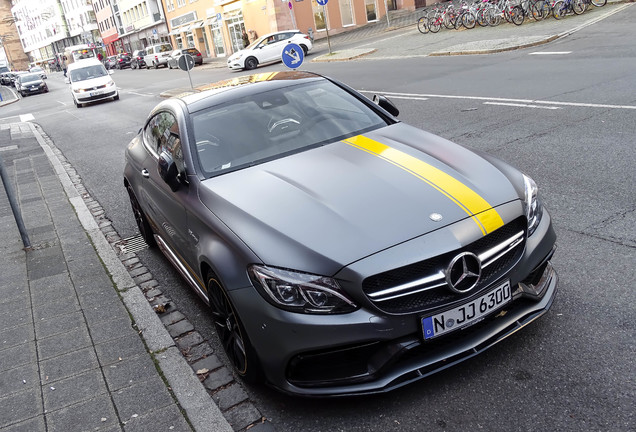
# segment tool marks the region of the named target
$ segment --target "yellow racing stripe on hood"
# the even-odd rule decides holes
[[[455,178],[441,170],[415,157],[364,136],[360,135],[343,140],[347,144],[380,158],[394,165],[415,176],[443,194],[466,212],[477,224],[484,235],[496,230],[504,224],[502,219],[496,210],[483,198],[473,190]]]

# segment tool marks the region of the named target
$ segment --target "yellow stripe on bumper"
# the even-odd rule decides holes
[[[376,156],[400,168],[422,180],[440,192],[464,210],[477,224],[484,235],[489,233],[503,226],[503,221],[495,209],[477,193],[461,182],[448,174],[421,160],[369,138],[359,135],[342,141],[354,147]]]

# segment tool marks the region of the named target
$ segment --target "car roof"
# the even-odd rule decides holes
[[[88,66],[97,65],[102,65],[102,64],[99,60],[90,58],[92,59],[84,59],[76,61],[72,63],[68,66],[68,70],[70,71],[76,69]]]

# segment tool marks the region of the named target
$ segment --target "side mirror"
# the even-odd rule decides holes
[[[395,117],[399,116],[399,110],[387,97],[380,95],[373,95],[373,102],[382,108]]]
[[[173,192],[176,192],[179,188],[180,184],[179,179],[179,174],[175,163],[171,155],[168,152],[164,151],[159,156],[158,166],[158,170],[161,177],[170,187]]]

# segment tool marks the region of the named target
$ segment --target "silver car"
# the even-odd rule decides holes
[[[380,95],[375,103],[343,84],[307,72],[280,72],[242,77],[199,88],[200,92],[160,102],[127,148],[124,180],[139,229],[149,244],[158,246],[210,308],[210,316],[235,371],[247,381],[263,381],[286,393],[317,396],[349,395],[389,391],[475,356],[538,318],[550,308],[556,293],[557,277],[550,261],[555,249],[556,234],[532,179],[494,157],[474,152],[396,120],[397,107]]]

